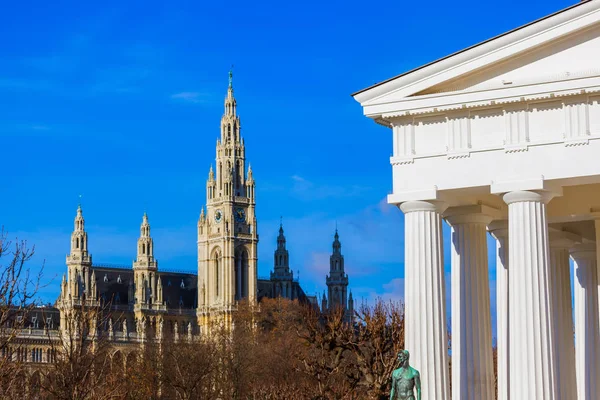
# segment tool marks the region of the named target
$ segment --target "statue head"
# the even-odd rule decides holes
[[[409,365],[408,364],[408,363],[410,355],[408,351],[406,350],[400,350],[398,354],[398,360],[401,366]]]

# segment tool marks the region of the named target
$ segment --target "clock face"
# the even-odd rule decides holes
[[[217,209],[214,216],[215,220],[217,223],[221,222],[222,218],[222,211],[219,209]]]
[[[242,208],[237,208],[235,212],[235,215],[236,221],[241,222],[245,222],[246,217],[245,212],[246,211]]]

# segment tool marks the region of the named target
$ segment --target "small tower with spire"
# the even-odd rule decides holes
[[[88,241],[87,234],[85,230],[85,221],[83,216],[81,204],[79,204],[77,210],[74,222],[74,230],[71,235],[71,244],[70,253],[66,258],[68,269],[67,286],[66,284],[67,291],[65,299],[68,298],[79,301],[85,297],[88,300],[95,300],[97,295],[92,288],[92,258],[88,251]],[[95,281],[93,286],[95,287]]]
[[[152,306],[162,305],[162,287],[160,279],[158,275],[158,264],[153,254],[154,249],[153,240],[150,233],[150,226],[147,214],[144,212],[140,229],[140,234],[137,245],[137,259],[133,262],[134,278],[134,304],[136,310],[151,308],[157,308]]]
[[[344,309],[346,312],[348,309],[348,297],[347,293],[348,285],[348,276],[345,272],[344,265],[344,258],[341,252],[341,245],[337,228],[336,229],[332,246],[333,251],[330,257],[330,271],[326,278],[326,282],[328,289],[328,301],[329,309],[340,308]]]
[[[297,294],[294,286],[293,277],[293,272],[289,266],[289,253],[286,247],[286,240],[282,224],[282,220],[280,223],[279,234],[277,238],[277,247],[274,253],[274,270],[271,274],[270,278],[274,285],[274,292],[275,296],[293,299],[297,298]]]

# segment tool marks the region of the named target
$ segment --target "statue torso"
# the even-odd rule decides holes
[[[414,391],[415,381],[414,379],[415,375],[415,371],[411,368],[404,368],[402,367],[397,369],[393,373],[393,380],[395,387],[395,400],[415,400]]]

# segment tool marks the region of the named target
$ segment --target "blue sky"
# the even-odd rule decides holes
[[[279,221],[282,215],[293,267],[308,293],[322,292],[337,220],[354,298],[402,297],[404,227],[401,212],[384,201],[391,187],[391,133],[363,116],[361,107],[349,96],[353,92],[573,4],[576,1],[483,2],[309,1],[298,3],[268,1],[256,2],[9,2],[0,15],[1,54],[0,73],[0,156],[3,168],[0,203],[0,223],[12,234],[37,245],[36,264],[46,259],[46,278],[63,275],[78,195],[82,193],[90,249],[96,262],[130,264],[135,256],[135,245],[144,208],[149,214],[160,268],[196,269],[196,222],[205,198],[205,180],[214,157],[229,68],[234,63],[234,84],[248,156],[256,177],[259,226],[259,275],[269,274]],[[42,296],[51,301],[58,292],[59,278],[43,290]]]

